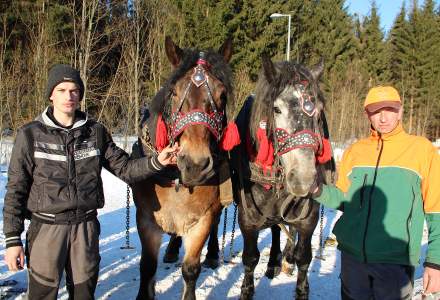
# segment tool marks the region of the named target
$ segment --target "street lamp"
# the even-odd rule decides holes
[[[286,60],[289,61],[290,47],[290,36],[291,18],[291,14],[284,14],[278,13],[274,13],[269,16],[272,18],[288,17],[288,32],[287,43]]]

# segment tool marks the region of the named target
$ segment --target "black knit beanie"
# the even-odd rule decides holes
[[[51,95],[53,90],[59,83],[66,82],[71,82],[75,83],[79,87],[80,93],[80,101],[82,100],[84,93],[84,85],[80,75],[79,71],[75,69],[68,65],[62,64],[55,64],[49,71],[47,84],[46,95],[46,99],[49,99]]]

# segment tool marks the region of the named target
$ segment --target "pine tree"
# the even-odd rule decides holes
[[[233,21],[236,29],[234,33],[234,42],[240,46],[234,57],[233,63],[239,67],[246,67],[252,79],[255,80],[261,64],[261,56],[264,51],[266,53],[273,58],[277,53],[284,53],[281,46],[286,44],[281,42],[286,36],[286,23],[281,22],[281,20],[272,20],[269,15],[273,12],[280,12],[280,7],[277,5],[278,1],[252,0],[243,0]],[[277,57],[281,59],[281,55]]]
[[[367,71],[369,78],[368,83],[370,87],[380,84],[387,81],[389,76],[387,69],[387,63],[386,59],[387,57],[384,40],[384,35],[382,30],[380,27],[380,20],[377,11],[377,7],[375,1],[372,1],[370,15],[364,19],[360,35],[360,44],[361,42],[360,57],[362,58],[363,68]]]
[[[310,6],[310,11],[313,15],[307,17],[305,26],[305,30],[303,34],[305,41],[304,46],[309,49],[309,56],[305,59],[312,62],[317,62],[322,56],[326,65],[326,74],[335,72],[339,73],[343,73],[347,64],[356,56],[356,46],[354,32],[352,25],[352,21],[344,6],[345,0],[322,0],[314,2],[314,6]]]
[[[407,83],[408,72],[406,68],[406,60],[407,62],[406,53],[410,49],[409,41],[406,39],[408,27],[408,23],[406,19],[406,15],[405,4],[403,3],[401,7],[400,11],[395,20],[388,36],[388,46],[390,53],[389,68],[391,75],[391,79],[395,84],[400,91],[404,94],[407,92]]]
[[[343,120],[347,120],[347,116],[353,117],[358,113],[357,104],[352,102],[353,98],[357,100],[356,96],[360,91],[357,78],[359,78],[356,73],[359,68],[356,65],[357,49],[358,51],[353,21],[344,6],[345,1],[341,0],[322,0],[320,1],[307,1],[307,6],[304,10],[304,31],[302,34],[304,41],[303,46],[306,50],[305,51],[304,61],[309,65],[316,63],[323,57],[325,64],[325,71],[322,77],[324,94],[327,100],[326,107],[328,115],[327,114],[332,137],[337,140],[344,139],[348,131],[345,127]]]
[[[417,73],[420,80],[420,99],[419,103],[421,120],[419,121],[420,133],[424,134],[432,124],[434,119],[433,116],[434,111],[440,99],[440,88],[438,84],[440,80],[440,63],[439,59],[440,37],[440,32],[438,27],[439,19],[435,12],[435,4],[433,0],[425,0],[420,13],[420,31],[418,34],[420,43],[418,47],[418,51],[420,55],[419,65],[417,69]]]

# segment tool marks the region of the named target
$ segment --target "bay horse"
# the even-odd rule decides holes
[[[226,40],[218,51],[209,50],[201,51],[194,49],[182,49],[175,45],[170,37],[166,37],[165,44],[166,56],[175,69],[170,77],[152,100],[148,117],[143,126],[139,135],[139,141],[143,155],[149,155],[171,143],[178,142],[180,149],[177,158],[177,166],[167,167],[151,178],[139,183],[132,185],[133,196],[136,207],[136,223],[142,247],[140,265],[140,284],[137,299],[155,299],[155,275],[158,264],[158,256],[163,233],[175,234],[184,237],[185,255],[181,269],[184,282],[182,300],[195,299],[196,281],[201,271],[200,260],[201,251],[212,226],[221,212],[218,169],[223,154],[230,149],[224,138],[229,129],[228,118],[233,112],[232,72],[228,63],[232,54],[232,44],[230,39]]]
[[[266,276],[271,277],[277,275],[274,269],[281,261],[279,245],[279,232],[274,225],[283,224],[288,226],[292,240],[289,239],[283,252],[282,264],[290,268],[295,262],[298,269],[296,291],[296,299],[308,299],[309,289],[307,273],[312,256],[311,239],[319,218],[319,204],[309,197],[311,190],[323,176],[324,168],[317,162],[329,160],[330,144],[324,137],[328,137],[328,132],[324,135],[323,113],[324,101],[318,82],[323,69],[323,61],[309,69],[301,64],[286,61],[273,63],[268,57],[263,56],[262,66],[256,86],[254,97],[248,98],[238,115],[237,122],[242,138],[246,135],[246,141],[233,151],[232,164],[241,176],[240,181],[241,185],[238,220],[244,243],[242,259],[245,273],[241,289],[240,300],[252,299],[254,292],[254,271],[260,256],[257,243],[260,230],[271,227],[273,236],[272,245]],[[293,244],[297,231],[299,240]]]

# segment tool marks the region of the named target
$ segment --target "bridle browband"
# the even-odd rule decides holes
[[[205,53],[200,51],[199,58],[191,76],[191,80],[186,87],[183,95],[180,100],[176,110],[171,113],[171,123],[170,140],[175,141],[180,134],[188,127],[192,125],[203,125],[213,134],[217,141],[220,141],[222,135],[224,114],[223,112],[219,112],[216,106],[209,84],[209,76],[206,69],[210,69],[210,65],[205,58]],[[193,85],[197,88],[204,87],[207,92],[209,101],[212,109],[212,113],[207,113],[200,109],[195,109],[185,113],[181,112],[183,104]]]

